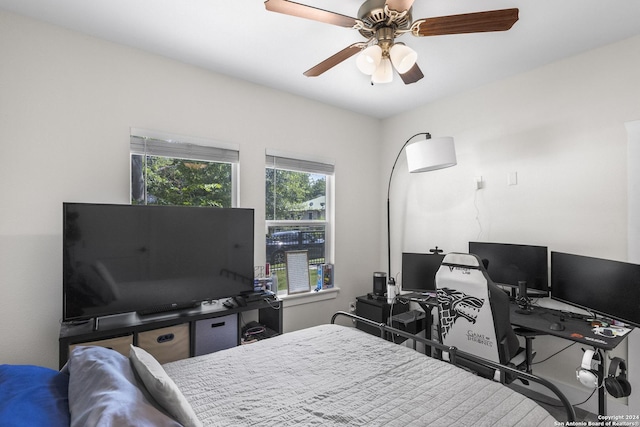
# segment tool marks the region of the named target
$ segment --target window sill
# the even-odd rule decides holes
[[[314,291],[297,294],[287,295],[278,295],[279,299],[283,301],[284,307],[288,307],[293,306],[316,302],[326,300],[335,299],[338,294],[340,289],[337,287],[325,290],[321,290],[317,292]]]

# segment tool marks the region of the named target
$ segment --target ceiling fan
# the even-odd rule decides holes
[[[412,20],[412,6],[415,0],[365,0],[358,12],[358,19],[348,16],[287,0],[265,0],[265,6],[267,10],[358,30],[368,40],[354,43],[304,72],[304,76],[313,77],[318,76],[361,51],[355,62],[362,73],[371,75],[371,84],[392,82],[394,67],[406,85],[415,82],[425,77],[416,62],[417,56],[415,51],[404,44],[395,42],[396,38],[406,33],[410,33],[418,37],[509,30],[518,19],[518,8],[513,8]]]

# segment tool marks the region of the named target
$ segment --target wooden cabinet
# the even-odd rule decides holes
[[[145,350],[155,357],[158,362],[162,364],[190,357],[190,344],[189,323],[184,323],[178,325],[146,331],[137,334],[137,346]]]
[[[90,346],[99,346],[115,350],[121,354],[128,357],[130,350],[130,345],[133,344],[133,334],[128,335],[119,337],[109,338],[98,340],[85,342],[69,345],[69,352],[71,352],[75,347],[79,345]]]
[[[129,345],[133,344],[148,351],[158,359],[161,364],[226,348],[240,343],[240,326],[238,319],[239,313],[257,312],[257,321],[270,331],[270,335],[281,334],[283,330],[282,321],[283,317],[282,302],[277,300],[251,302],[242,307],[226,308],[219,304],[204,304],[198,308],[143,316],[133,313],[111,316],[100,319],[96,330],[93,321],[80,324],[63,324],[60,329],[59,344],[59,364],[61,368],[66,362],[70,352],[76,345],[97,345],[114,349],[125,356],[129,356]],[[223,325],[219,330],[216,325]]]

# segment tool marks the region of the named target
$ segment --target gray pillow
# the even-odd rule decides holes
[[[129,359],[113,350],[101,347],[87,346],[79,346],[73,350],[66,366],[70,376],[69,383],[69,407],[71,419],[71,427],[99,426],[140,427],[180,427],[180,424],[155,407],[139,386],[131,366]]]
[[[161,406],[177,420],[186,427],[201,427],[202,423],[198,419],[193,409],[175,383],[166,373],[164,369],[156,359],[144,349],[131,345],[130,356],[133,367],[151,395]]]

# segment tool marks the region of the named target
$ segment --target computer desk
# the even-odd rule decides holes
[[[432,309],[438,307],[437,297],[429,297],[425,295],[421,295],[420,293],[413,292],[409,294],[399,295],[396,296],[397,299],[406,303],[411,302],[417,303],[425,313],[425,339],[432,339],[431,331],[432,323]],[[430,346],[425,346],[424,350],[425,354],[430,355],[432,354],[432,350]]]
[[[542,307],[533,306],[530,314],[522,314],[516,303],[510,304],[511,312],[511,324],[515,326],[541,334],[554,336],[587,345],[595,348],[602,362],[606,361],[606,352],[612,350],[624,340],[629,334],[623,336],[607,337],[594,333],[590,322],[580,317],[571,317],[569,313]],[[598,415],[606,415],[606,402],[605,387],[598,387]],[[599,363],[597,368],[599,378],[603,381],[606,375],[604,363]],[[550,329],[550,324],[558,322],[566,328],[560,331]]]

